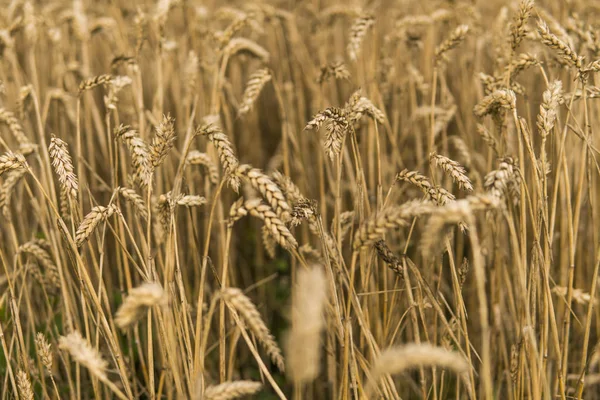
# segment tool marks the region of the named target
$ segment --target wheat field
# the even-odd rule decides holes
[[[454,399],[600,399],[600,312],[596,306],[600,263],[600,107],[596,100],[600,95],[600,5],[588,0],[325,1],[77,0],[5,0],[0,13],[0,398],[7,399]]]

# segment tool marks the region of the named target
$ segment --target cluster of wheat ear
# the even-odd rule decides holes
[[[600,85],[600,5],[586,0],[443,1],[321,2],[148,0],[133,2],[121,0],[12,0],[0,9],[0,399],[182,398],[224,400],[238,398],[277,399],[573,399],[600,400],[600,310],[598,300],[600,261]]]

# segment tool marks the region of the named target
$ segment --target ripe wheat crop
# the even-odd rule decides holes
[[[11,0],[0,11],[0,399],[357,399],[533,399],[600,399],[600,314],[598,297],[600,262],[600,86],[600,6],[593,1],[501,0],[322,2],[159,0]]]

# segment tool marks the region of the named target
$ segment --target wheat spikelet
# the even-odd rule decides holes
[[[434,152],[430,154],[430,161],[435,165],[443,169],[462,190],[469,191],[473,191],[473,188],[470,179],[467,177],[465,169],[457,162]]]
[[[17,184],[26,173],[27,171],[21,167],[20,169],[10,170],[4,179],[0,188],[0,207],[3,213],[7,218],[9,216],[11,196],[12,193]]]
[[[217,184],[219,180],[219,172],[217,167],[213,161],[207,153],[203,153],[196,150],[193,150],[188,153],[186,160],[187,163],[193,165],[201,165],[205,167],[208,171],[209,179],[212,184]]]
[[[228,138],[216,124],[209,123],[197,129],[197,134],[206,135],[211,142],[215,147],[218,153],[222,167],[228,177],[229,184],[236,193],[239,191],[240,183],[240,179],[235,173],[238,167],[239,162],[233,150],[231,143]]]
[[[150,184],[151,177],[152,173],[150,153],[150,150],[147,144],[142,140],[134,129],[127,125],[120,125],[114,132],[116,138],[123,140],[127,146],[131,154],[132,163],[134,170],[134,178],[143,185],[146,186]]]
[[[30,381],[27,375],[23,370],[19,370],[17,374],[17,381],[20,398],[22,400],[34,400],[34,395]]]
[[[185,62],[183,72],[183,81],[187,84],[185,88],[187,94],[194,93],[197,87],[198,81],[198,74],[200,62],[197,53],[193,50],[188,51],[188,56]]]
[[[520,361],[520,353],[521,347],[520,345],[518,346],[514,344],[511,345],[510,366],[510,373],[511,379],[515,385],[516,381],[517,383],[518,377],[518,373]]]
[[[236,170],[236,175],[245,179],[250,183],[252,187],[260,193],[276,213],[279,218],[286,222],[290,219],[290,214],[291,208],[281,190],[270,178],[259,169],[253,168],[247,164],[241,164]]]
[[[202,398],[208,400],[224,400],[235,399],[240,397],[254,394],[262,388],[262,384],[260,382],[248,381],[235,381],[231,382],[225,382],[221,384],[207,387]]]
[[[259,312],[256,307],[248,297],[238,288],[224,288],[221,293],[223,300],[239,314],[247,325],[256,338],[260,341],[273,362],[282,373],[285,368],[284,360],[280,349],[263,320]]]
[[[106,85],[110,84],[113,78],[112,75],[106,74],[95,76],[96,77],[89,78],[81,82],[79,86],[79,93],[80,95],[85,91],[89,90],[101,85]]]
[[[108,93],[104,97],[104,101],[105,105],[108,109],[115,110],[117,109],[117,105],[119,101],[118,96],[121,90],[132,83],[132,79],[127,76],[115,76],[108,85],[109,87]]]
[[[244,207],[250,215],[259,218],[263,220],[267,228],[273,237],[280,245],[286,249],[293,249],[297,247],[297,242],[282,220],[276,214],[269,205],[265,204],[259,199],[252,199],[244,202]]]
[[[157,168],[163,162],[167,155],[174,145],[176,137],[174,126],[174,119],[169,115],[164,115],[160,123],[156,128],[156,133],[150,146],[150,162],[153,168]]]
[[[504,198],[506,192],[514,192],[520,189],[518,184],[517,186],[517,175],[515,171],[515,163],[513,159],[509,157],[499,159],[498,169],[492,171],[485,176],[485,188],[490,194],[498,198]],[[512,195],[517,198],[520,196],[516,193]]]
[[[234,35],[242,29],[249,24],[250,20],[246,14],[240,12],[238,16],[231,22],[223,32],[216,32],[215,36],[219,44],[219,48],[223,48],[225,46],[230,42]]]
[[[269,61],[270,55],[268,51],[254,41],[244,38],[233,38],[227,45],[223,50],[223,54],[230,57],[238,53],[247,53],[254,56],[260,60],[265,63]]]
[[[396,181],[404,181],[412,184],[419,188],[429,199],[439,205],[444,205],[455,200],[455,197],[444,189],[439,186],[432,185],[428,178],[416,171],[410,171],[405,169],[396,175]]]
[[[99,223],[105,221],[117,211],[117,207],[113,205],[109,205],[108,207],[101,206],[97,206],[93,207],[89,213],[84,217],[76,232],[75,237],[75,242],[78,247],[82,245],[89,237],[93,232]]]
[[[534,66],[539,65],[539,61],[533,55],[526,53],[522,53],[513,59],[505,68],[505,72],[510,70],[511,78],[513,79],[519,74],[523,71]]]
[[[517,48],[525,36],[527,32],[526,24],[531,14],[532,9],[534,4],[534,0],[521,0],[519,7],[519,11],[510,27],[510,41],[511,47],[513,51]]]
[[[59,339],[59,349],[67,351],[76,362],[86,367],[92,374],[101,379],[106,380],[106,371],[108,364],[96,350],[90,346],[86,340],[81,335],[77,330],[65,336],[61,336]]]
[[[231,205],[229,213],[228,226],[231,227],[235,224],[234,223],[248,214],[248,210],[244,207],[244,198],[240,197]]]
[[[385,123],[385,114],[379,109],[367,98],[361,95],[358,100],[359,101],[354,102],[349,110],[346,111],[348,115],[347,119],[349,122],[354,123],[359,120],[365,114],[369,116],[374,120],[381,124]]]
[[[578,304],[585,305],[589,304],[591,300],[591,295],[581,289],[573,288],[571,293],[573,301]],[[568,292],[568,288],[561,286],[555,286],[551,291],[555,294],[566,299]]]
[[[411,201],[400,206],[389,207],[383,210],[363,223],[355,233],[353,245],[354,250],[374,244],[377,240],[381,239],[387,230],[392,229],[397,229],[407,225],[407,219],[421,212],[425,204],[421,201]]]
[[[297,283],[292,292],[291,319],[291,328],[286,343],[286,358],[289,375],[296,384],[308,383],[316,378],[319,372],[321,339],[321,334],[325,326],[324,312],[327,302],[327,284],[325,275],[321,267],[313,266],[308,269],[298,270]]]
[[[317,214],[317,204],[315,200],[302,199],[295,204],[292,210],[291,215],[291,225],[296,226],[300,224],[303,220],[307,220],[312,221]]]
[[[542,137],[548,136],[551,132],[554,126],[556,120],[558,107],[563,102],[562,95],[562,81],[554,81],[549,84],[548,89],[543,92],[543,101],[540,107],[540,112],[537,118],[537,126]]]
[[[560,39],[549,30],[547,23],[540,19],[538,22],[538,31],[542,43],[552,49],[556,50],[566,64],[574,68],[579,72],[581,72],[583,64],[583,57],[579,56],[569,45]]]
[[[115,315],[115,324],[123,330],[135,323],[145,315],[149,309],[155,306],[163,306],[168,304],[168,296],[159,283],[151,282],[146,282],[139,286],[130,290],[129,293]]]
[[[404,269],[401,261],[387,245],[385,240],[381,239],[375,242],[375,248],[379,257],[387,264],[390,270],[397,274],[400,279],[404,279]]]
[[[498,145],[496,140],[493,135],[489,132],[485,126],[481,124],[477,124],[477,131],[478,133],[486,144],[493,150],[495,154],[499,155]]]
[[[371,393],[372,387],[383,375],[390,374],[399,374],[409,369],[420,367],[431,367],[435,366],[453,371],[464,378],[470,367],[468,362],[459,353],[448,351],[441,347],[437,347],[429,344],[416,344],[414,343],[390,348],[383,350],[372,366],[370,387],[367,393]],[[466,385],[469,382],[465,380]]]
[[[78,182],[67,146],[67,143],[56,136],[52,135],[49,147],[49,154],[52,160],[52,165],[58,177],[62,189],[68,194],[71,199],[76,199],[78,195]]]
[[[271,234],[269,230],[265,224],[261,229],[261,235],[263,246],[268,255],[272,259],[276,259],[276,250],[277,242]]]
[[[248,81],[243,95],[242,100],[238,109],[238,116],[242,116],[246,114],[251,108],[255,101],[258,97],[265,84],[269,82],[272,78],[271,74],[268,68],[263,68],[253,73],[250,77]]]
[[[43,248],[37,243],[35,241],[31,241],[21,245],[17,250],[17,253],[24,253],[32,255],[44,268],[49,282],[54,289],[60,287],[60,279],[57,267],[48,251]]]
[[[37,353],[41,360],[48,373],[52,375],[53,356],[50,344],[42,333],[38,332],[36,335],[35,341]]]
[[[456,135],[453,135],[447,138],[449,142],[454,149],[457,155],[458,160],[463,163],[466,168],[470,168],[472,164],[472,156],[469,147],[465,141],[460,137]]]
[[[347,52],[349,57],[352,61],[356,61],[361,52],[361,48],[362,42],[369,28],[374,24],[375,20],[374,16],[368,13],[363,13],[355,19],[350,29],[348,45],[347,46]]]
[[[463,286],[466,280],[467,274],[470,268],[468,260],[465,258],[463,258],[463,261],[457,272],[458,276],[459,283],[461,287]]]
[[[193,207],[200,206],[206,204],[206,200],[207,199],[202,196],[194,195],[182,195],[176,200],[177,205],[188,207]]]
[[[496,90],[482,99],[474,108],[474,112],[476,116],[481,118],[490,113],[498,111],[501,108],[512,110],[516,109],[516,98],[515,93],[511,90]]]
[[[9,111],[4,108],[0,108],[0,122],[6,124],[12,134],[20,145],[30,143],[26,136],[21,125],[18,120],[13,113]]]
[[[469,27],[466,25],[459,25],[451,34],[449,37],[436,47],[435,52],[435,56],[436,64],[439,64],[443,59],[446,53],[459,45],[464,41],[469,30]]]
[[[143,219],[147,219],[148,215],[146,204],[145,200],[138,194],[132,189],[123,187],[119,187],[118,190],[119,195],[120,195],[128,201],[133,205],[135,210]]]
[[[284,194],[290,205],[295,205],[297,202],[305,200],[305,198],[301,191],[291,179],[291,178],[285,175],[278,171],[276,171],[271,174],[272,179],[278,186]]]
[[[331,159],[334,160],[337,155],[340,154],[343,140],[348,130],[349,124],[348,120],[346,118],[344,110],[335,107],[331,107],[319,113],[306,125],[305,130],[319,130],[325,123],[326,127],[326,132],[324,145],[326,151]]]
[[[349,71],[346,65],[343,62],[340,61],[336,62],[330,63],[321,67],[319,76],[318,76],[316,81],[320,84],[332,78],[339,80],[348,80],[351,76]]]
[[[4,174],[5,172],[24,168],[28,168],[27,163],[23,155],[19,153],[13,153],[12,151],[8,151],[0,156],[0,176]]]

